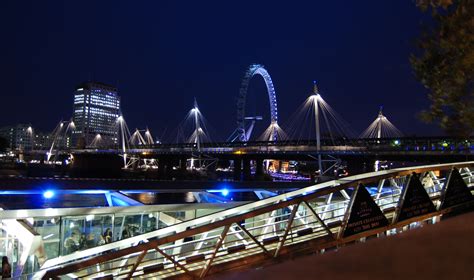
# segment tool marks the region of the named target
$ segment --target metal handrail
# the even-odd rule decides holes
[[[230,225],[237,224],[243,220],[286,207],[297,206],[302,203],[321,196],[336,192],[360,183],[365,183],[392,177],[405,176],[409,175],[413,172],[419,173],[436,170],[448,170],[452,168],[461,168],[473,166],[474,162],[462,162],[464,163],[445,164],[411,167],[375,172],[352,176],[311,186],[305,188],[226,210],[181,223],[177,225],[116,242],[47,261],[42,268],[42,274],[49,270],[64,273],[75,270],[85,266],[100,263],[107,259],[115,259],[142,252],[158,250],[158,246],[177,241],[181,239],[224,227],[228,230]],[[106,258],[101,254],[108,252]],[[134,246],[140,242],[146,242],[135,246]]]

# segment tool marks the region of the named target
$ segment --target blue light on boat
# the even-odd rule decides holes
[[[53,197],[54,196],[54,192],[50,190],[48,190],[44,192],[43,195],[44,198],[49,199]]]
[[[229,190],[227,189],[223,189],[222,188],[221,193],[223,196],[227,196],[229,194]]]

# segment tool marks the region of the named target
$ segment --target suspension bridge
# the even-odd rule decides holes
[[[276,89],[268,71],[261,64],[252,64],[245,72],[237,99],[236,128],[226,142],[213,141],[208,123],[195,98],[192,108],[175,130],[174,141],[156,140],[149,129],[137,129],[131,134],[123,115],[119,116],[112,127],[118,137],[111,139],[106,139],[98,133],[92,141],[79,148],[70,147],[67,142],[75,128],[74,121],[61,121],[52,133],[52,140],[48,148],[29,152],[38,154],[46,153],[46,162],[55,162],[63,155],[72,154],[78,157],[84,154],[116,154],[123,158],[123,168],[145,168],[171,165],[170,161],[189,162],[188,167],[192,169],[206,166],[205,162],[214,159],[227,159],[234,160],[234,166],[238,173],[243,162],[243,169],[248,169],[248,160],[257,161],[257,171],[263,159],[283,159],[316,160],[320,174],[324,174],[342,157],[364,156],[376,160],[396,157],[410,159],[426,158],[454,160],[473,158],[474,152],[474,139],[404,137],[402,133],[384,114],[381,106],[375,119],[359,137],[345,120],[325,101],[318,88],[317,84],[313,81],[313,88],[308,97],[288,120],[280,126]],[[267,91],[270,117],[268,126],[259,137],[254,135],[257,122],[263,121],[263,116],[248,115],[246,108],[250,81],[260,76],[265,83]]]
[[[171,169],[210,169],[216,161],[225,160],[231,162],[235,180],[251,178],[253,165],[256,177],[263,174],[267,159],[312,161],[316,162],[318,174],[324,175],[337,166],[341,159],[353,160],[359,164],[365,159],[372,161],[392,159],[402,161],[447,162],[451,163],[407,167],[366,173],[304,186],[296,190],[286,190],[283,194],[266,190],[255,190],[258,201],[238,203],[226,199],[229,190],[217,190],[221,196],[211,192],[216,190],[191,191],[190,195],[200,202],[218,201],[217,210],[205,211],[208,203],[188,205],[146,206],[119,191],[103,190],[110,207],[115,207],[117,202],[127,202],[130,207],[82,209],[0,210],[0,226],[19,239],[23,249],[15,274],[20,276],[29,259],[37,259],[38,265],[28,277],[33,279],[82,278],[92,279],[141,278],[202,278],[225,271],[257,267],[305,254],[322,254],[346,245],[395,234],[424,225],[436,223],[444,216],[473,209],[474,165],[474,139],[465,139],[442,137],[405,137],[380,109],[366,129],[357,137],[348,124],[324,99],[315,81],[308,96],[285,123],[279,118],[276,90],[269,73],[262,65],[254,64],[246,70],[238,96],[235,130],[226,142],[213,141],[211,128],[195,98],[184,119],[174,132],[174,141],[157,140],[147,127],[130,131],[124,116],[119,116],[113,126],[117,136],[111,139],[99,134],[79,148],[71,148],[68,142],[75,129],[74,121],[61,121],[51,134],[52,142],[41,149],[26,151],[32,155],[44,156],[46,163],[55,163],[63,159],[88,166],[95,165],[107,166],[109,159],[119,160],[121,168],[129,170],[155,168],[164,173]],[[96,244],[70,253],[65,246],[68,236],[64,231],[66,223],[71,230],[80,219],[89,224],[108,221],[118,237],[111,237],[114,242]],[[265,120],[260,114],[249,115],[246,107],[250,80],[261,77],[266,84],[270,119],[261,135],[256,135],[256,124]],[[129,237],[125,215],[136,216],[140,222],[141,232]],[[84,184],[77,178],[56,178],[66,185],[76,186]],[[45,248],[54,242],[59,243],[58,251],[51,255]],[[120,187],[120,183],[104,179],[97,184]],[[45,227],[59,228],[58,233],[49,234]],[[87,195],[97,194],[100,190],[80,190]],[[29,225],[28,219],[42,222]],[[59,236],[57,240],[47,240],[53,236]],[[151,226],[151,220],[156,222],[155,228]],[[74,191],[64,190],[68,195]]]

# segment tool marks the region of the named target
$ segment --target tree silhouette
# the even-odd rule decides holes
[[[420,116],[423,121],[439,124],[449,135],[467,137],[473,135],[474,131],[474,82],[473,78],[474,70],[474,0],[420,0],[416,2],[423,11],[431,11],[434,23],[424,31],[418,43],[419,52],[411,55],[410,60],[417,78],[429,91],[428,97],[431,103],[429,109],[421,112]]]

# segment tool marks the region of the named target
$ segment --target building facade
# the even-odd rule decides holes
[[[72,144],[77,147],[89,146],[95,139],[100,138],[104,145],[117,142],[117,129],[116,122],[121,113],[120,106],[120,99],[116,87],[97,82],[87,82],[78,86],[74,93],[74,104],[73,121],[75,125],[75,130],[73,131]]]
[[[51,145],[53,140],[50,134],[48,133],[37,132],[36,134],[35,132],[34,144],[34,148],[38,150],[41,150],[49,148]]]
[[[12,150],[31,150],[34,145],[34,137],[33,130],[31,126],[27,124],[18,124],[16,125],[8,126],[0,128],[0,137],[4,138],[8,142],[8,147]]]

